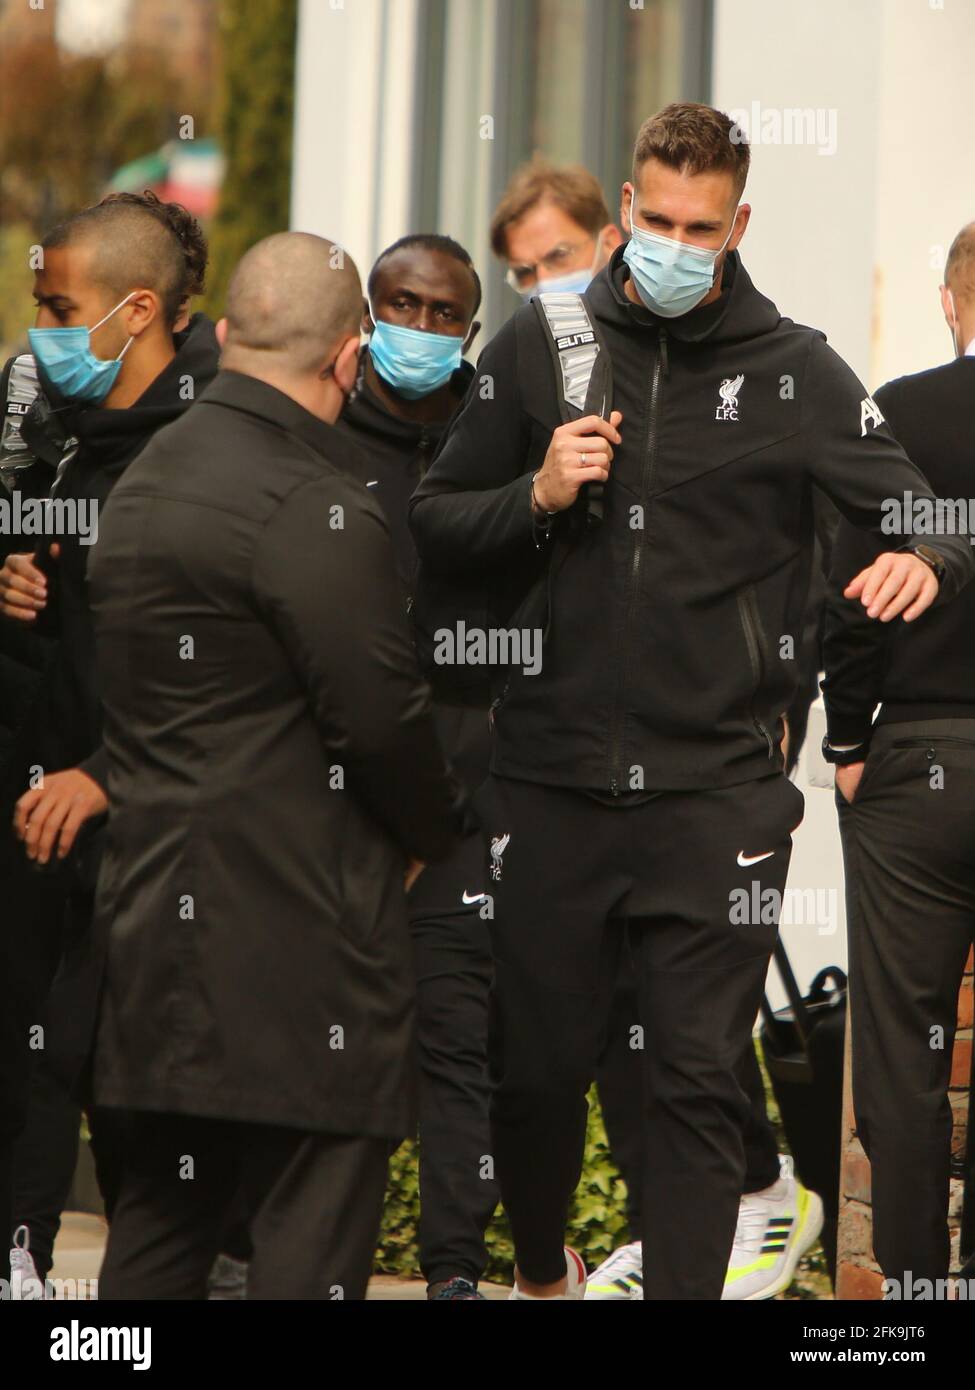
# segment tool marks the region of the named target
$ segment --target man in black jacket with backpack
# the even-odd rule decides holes
[[[482,355],[477,375],[491,390],[473,390],[414,499],[411,519],[420,554],[467,576],[506,576],[506,632],[522,638],[544,631],[542,671],[514,666],[496,711],[492,775],[480,805],[491,841],[495,979],[492,1043],[494,1155],[518,1255],[516,1298],[581,1298],[584,1268],[562,1244],[568,1204],[580,1173],[588,1090],[625,922],[641,986],[638,1038],[645,1069],[644,1292],[648,1299],[709,1299],[721,1295],[742,1187],[744,1094],[733,1073],[757,1013],[803,798],[781,773],[780,721],[794,691],[798,642],[812,551],[812,487],[821,487],[854,524],[880,532],[882,501],[894,485],[928,497],[931,490],[888,433],[872,400],[819,333],[786,320],[754,289],[736,252],[750,214],[742,200],[749,150],[728,117],[705,106],[679,103],[645,122],[635,148],[633,181],[623,187],[622,221],[631,235],[584,297],[612,366],[612,414],[562,423],[545,326],[531,305],[518,312]],[[873,619],[916,618],[939,592],[951,596],[971,577],[973,561],[965,538],[939,537],[931,555],[884,554],[850,586]],[[532,585],[519,611],[511,608],[512,577]],[[569,335],[559,355],[584,344]],[[579,497],[593,483],[604,495]]]

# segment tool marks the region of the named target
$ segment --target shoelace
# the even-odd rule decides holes
[[[734,1244],[734,1251],[751,1251],[760,1246],[764,1237],[768,1219],[768,1214],[763,1205],[742,1201],[739,1210],[739,1216]]]

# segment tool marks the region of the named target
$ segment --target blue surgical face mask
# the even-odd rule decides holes
[[[588,269],[571,271],[559,276],[539,281],[529,289],[520,291],[524,303],[528,303],[537,296],[556,293],[567,293],[584,294],[596,274],[596,263],[599,258],[599,244],[592,264]]]
[[[369,350],[378,374],[406,399],[417,399],[430,394],[448,382],[454,371],[461,367],[464,338],[401,327],[378,319],[370,304],[370,313],[374,326],[369,342]]]
[[[90,335],[115,314],[131,297],[131,293],[92,327],[80,326],[52,328],[32,328],[28,330],[29,344],[38,367],[42,383],[50,382],[63,399],[90,404],[100,404],[111,390],[121,369],[122,358],[133,340],[131,336],[117,358],[105,360],[96,357],[91,350]]]
[[[655,314],[668,318],[682,316],[697,306],[713,287],[716,262],[730,240],[735,224],[735,218],[724,242],[715,250],[696,247],[644,230],[636,225],[635,208],[631,203],[631,238],[626,247],[623,258],[628,265],[641,301]]]

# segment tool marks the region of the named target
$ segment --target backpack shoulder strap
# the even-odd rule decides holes
[[[597,324],[590,314],[584,296],[574,293],[537,294],[532,302],[543,328],[554,364],[560,413],[564,424],[593,413],[607,420],[612,412],[613,381],[610,356]],[[604,485],[589,483],[586,487],[586,525],[594,526],[602,522]]]
[[[593,319],[583,296],[575,293],[538,294],[532,302],[542,326],[553,360],[558,388],[560,412],[565,422],[593,413],[608,418],[612,408],[612,374],[610,358],[597,325]]]

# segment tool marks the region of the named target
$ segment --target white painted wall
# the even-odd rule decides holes
[[[975,217],[975,2],[969,0],[715,0],[713,100],[718,107],[820,108],[837,112],[836,154],[820,155],[815,148],[756,143],[747,197],[755,210],[741,253],[759,285],[791,317],[820,327],[869,386],[947,359],[951,347],[936,298],[946,251],[957,229]]]
[[[924,0],[888,0],[884,7],[881,79],[879,88],[877,170],[874,237],[877,287],[873,385],[948,359],[952,352],[949,334],[941,316],[938,292],[948,248],[959,227],[975,219],[975,0],[944,0],[944,7],[932,7]]]
[[[755,282],[789,317],[824,329],[833,345],[861,375],[869,375],[875,189],[876,109],[879,64],[878,37],[884,0],[816,0],[716,0],[713,67],[713,102],[722,109],[750,108],[756,100],[763,110],[818,109],[836,112],[836,154],[819,154],[816,147],[760,143],[752,138],[752,167],[745,195],[754,212],[740,252]]]
[[[403,233],[406,222],[412,169],[410,143],[413,119],[416,12],[415,0],[302,0],[299,6],[291,222],[292,228],[325,235],[341,243],[354,258],[364,282],[377,253]]]

